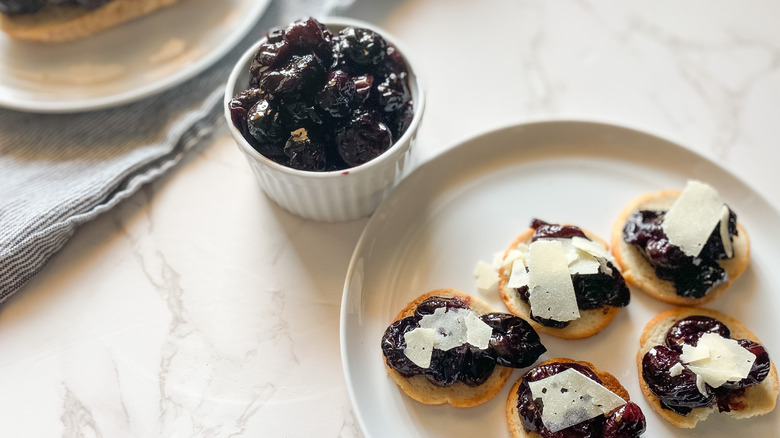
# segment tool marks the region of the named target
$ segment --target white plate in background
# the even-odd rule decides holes
[[[776,324],[780,301],[780,278],[776,273],[780,260],[780,213],[745,183],[716,164],[674,143],[631,129],[590,122],[554,121],[512,126],[486,133],[464,142],[421,166],[396,188],[373,215],[355,249],[346,278],[341,311],[341,343],[344,372],[356,416],[367,437],[509,437],[503,410],[511,384],[521,376],[520,370],[494,399],[473,409],[423,405],[410,399],[386,376],[380,344],[382,334],[399,310],[418,295],[437,288],[453,288],[477,295],[472,273],[478,260],[491,261],[494,254],[503,250],[537,217],[550,222],[570,222],[589,229],[607,240],[619,210],[634,198],[646,192],[683,187],[687,179],[700,179],[716,187],[751,235],[751,266],[727,293],[709,306],[741,319],[760,338],[770,354],[780,358],[780,336]],[[542,358],[567,357],[588,361],[616,376],[643,410],[648,421],[647,437],[680,437],[682,432],[660,419],[646,403],[639,390],[635,357],[642,328],[653,316],[672,307],[632,290],[632,301],[604,331],[586,340],[565,341],[541,334],[548,351]],[[696,436],[729,437],[744,435],[774,436],[780,428],[780,415],[777,410],[763,417],[738,421],[716,414],[696,428]],[[482,297],[500,311],[507,311],[499,297]]]
[[[92,36],[72,42],[50,44],[15,40],[0,31],[0,106],[26,111],[44,113],[61,113],[100,109],[127,103],[156,93],[178,84],[196,75],[214,63],[240,41],[257,22],[271,0],[186,0]]]

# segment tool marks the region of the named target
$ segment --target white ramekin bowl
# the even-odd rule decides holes
[[[269,198],[288,211],[303,218],[331,222],[352,220],[371,214],[397,182],[409,171],[411,146],[416,142],[416,135],[424,111],[425,97],[417,67],[409,58],[404,48],[386,32],[367,23],[344,18],[330,18],[321,20],[334,34],[346,26],[366,28],[382,35],[388,43],[395,45],[406,61],[409,74],[409,84],[414,106],[414,114],[410,125],[404,134],[382,155],[364,164],[343,170],[324,172],[303,171],[281,165],[262,155],[252,147],[232,123],[228,104],[232,97],[249,87],[249,67],[256,52],[265,39],[259,41],[244,53],[234,68],[227,82],[224,104],[224,113],[229,129],[239,148],[247,159],[260,185]]]

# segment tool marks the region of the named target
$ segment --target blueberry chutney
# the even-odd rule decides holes
[[[630,292],[623,277],[611,261],[607,261],[606,268],[600,267],[597,274],[582,274],[576,273],[571,275],[577,302],[578,310],[589,310],[609,307],[626,307],[630,301]],[[578,226],[552,224],[535,218],[530,225],[535,230],[531,239],[531,243],[541,239],[569,239],[575,237],[580,237],[590,240]],[[546,327],[557,328],[566,328],[571,321],[559,321],[537,317],[531,312],[531,319]],[[515,289],[522,301],[530,305],[530,288],[525,285]]]
[[[662,226],[666,211],[648,210],[637,210],[629,217],[623,229],[623,240],[637,248],[644,258],[653,268],[658,278],[672,282],[678,296],[692,298],[701,298],[708,294],[713,288],[730,280],[728,274],[717,262],[731,258],[725,251],[719,225],[715,227],[698,256],[687,256],[681,248],[671,243]],[[727,227],[729,240],[738,235],[736,215],[730,208]]]
[[[295,21],[285,28],[270,31],[252,60],[248,88],[234,96],[229,105],[232,122],[251,146],[264,156],[284,166],[307,171],[329,171],[346,169],[368,162],[388,150],[404,133],[411,124],[414,112],[407,65],[398,50],[380,35],[368,29],[347,27],[334,34],[324,25],[313,18]]]
[[[682,363],[681,357],[684,345],[695,346],[704,334],[713,333],[728,339],[732,338],[730,330],[723,322],[707,316],[693,315],[676,322],[667,332],[664,345],[659,345],[650,349],[642,358],[642,377],[652,393],[658,397],[663,408],[684,416],[690,413],[693,409],[715,407],[722,413],[743,408],[741,400],[746,388],[761,383],[769,374],[771,366],[769,355],[761,344],[745,339],[735,339],[737,343],[756,357],[747,376],[739,381],[727,381],[721,386],[714,388],[705,382],[697,382],[697,375]],[[677,368],[677,372],[673,372],[673,368]]]
[[[599,384],[603,384],[602,380],[587,366],[574,362],[555,362],[544,364],[533,368],[524,375],[517,391],[518,398],[517,407],[523,427],[527,430],[534,431],[543,438],[631,438],[638,437],[646,431],[646,420],[639,406],[630,401],[604,415],[598,416],[556,432],[552,432],[542,423],[542,413],[544,406],[541,400],[534,399],[528,382],[538,381],[557,374],[569,369],[575,370]]]
[[[112,0],[23,0],[0,0],[0,13],[11,15],[33,14],[39,12],[47,3],[56,4],[67,4],[76,6],[88,10],[97,9]]]
[[[531,365],[547,349],[542,345],[538,335],[526,321],[514,315],[503,313],[488,313],[478,317],[493,329],[487,349],[482,349],[467,343],[447,350],[433,349],[430,365],[426,368],[422,368],[414,363],[405,353],[406,345],[405,334],[419,327],[420,320],[426,315],[433,315],[437,308],[454,309],[469,309],[469,305],[460,299],[434,296],[426,299],[419,304],[412,315],[394,322],[386,330],[382,338],[381,345],[387,365],[405,377],[422,375],[435,385],[445,387],[460,382],[472,387],[479,386],[487,381],[497,365],[508,367],[521,368]]]

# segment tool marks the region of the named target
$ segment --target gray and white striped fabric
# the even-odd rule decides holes
[[[0,303],[19,289],[46,264],[47,260],[66,243],[78,226],[94,218],[136,192],[139,187],[164,173],[180,161],[183,155],[221,123],[223,89],[229,73],[239,56],[269,28],[283,24],[305,15],[322,16],[349,5],[353,0],[274,0],[254,30],[230,53],[201,75],[173,89],[135,103],[110,110],[66,115],[39,115],[0,109]]]

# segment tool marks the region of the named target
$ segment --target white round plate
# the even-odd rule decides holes
[[[183,82],[207,68],[229,51],[256,23],[271,0],[186,0],[93,36],[72,42],[47,44],[15,40],[0,31],[0,106],[25,111],[44,113],[61,113],[100,109],[127,103],[156,93]]]
[[[503,251],[530,223],[533,217],[555,222],[569,222],[585,227],[607,239],[619,210],[634,198],[646,192],[683,187],[687,179],[698,179],[714,185],[751,235],[751,266],[712,307],[743,320],[775,357],[780,357],[780,334],[777,329],[777,313],[780,309],[780,280],[776,273],[780,262],[780,213],[743,182],[716,164],[674,143],[631,129],[589,122],[553,121],[506,127],[470,139],[421,166],[401,183],[374,213],[355,249],[346,278],[341,311],[341,343],[344,372],[356,416],[367,437],[509,437],[504,411],[510,385],[523,374],[517,369],[512,379],[494,399],[473,409],[423,405],[410,399],[386,376],[380,345],[382,334],[399,310],[420,294],[437,288],[453,288],[477,295],[472,273],[479,259],[490,263],[495,253]],[[566,357],[589,361],[618,377],[649,420],[646,437],[691,436],[661,420],[644,400],[639,389],[635,359],[641,329],[654,315],[672,307],[654,300],[635,290],[631,302],[602,333],[586,340],[566,341],[541,335],[548,352],[541,358]],[[778,410],[763,417],[739,421],[715,414],[696,428],[697,436],[718,437],[751,436],[775,436],[780,427]],[[483,297],[497,309],[507,311],[498,296]]]

